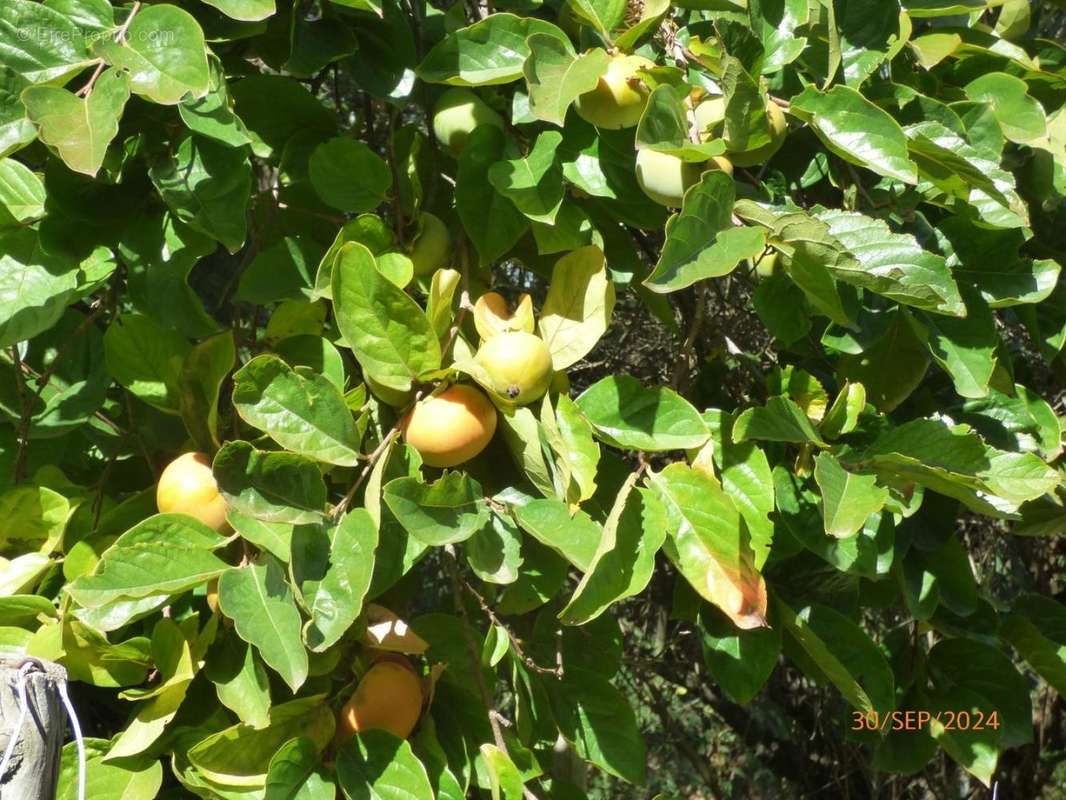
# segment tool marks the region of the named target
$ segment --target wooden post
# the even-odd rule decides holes
[[[11,736],[17,737],[11,759],[0,778],[0,800],[54,800],[66,724],[66,720],[58,689],[58,682],[67,680],[66,670],[58,664],[37,659],[18,656],[0,656],[0,757],[7,749]],[[20,714],[20,679],[25,681],[26,712],[21,729],[15,730]]]

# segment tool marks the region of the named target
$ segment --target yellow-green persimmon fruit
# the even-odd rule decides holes
[[[449,257],[451,245],[451,236],[445,223],[438,216],[424,211],[420,216],[421,229],[411,245],[409,255],[414,267],[414,276],[427,276],[446,265]]]
[[[729,153],[729,157],[736,166],[747,167],[761,164],[770,159],[783,145],[787,132],[787,121],[783,110],[774,101],[768,101],[766,109],[770,130],[771,140],[765,145],[757,149],[745,152]]]
[[[497,410],[482,391],[469,385],[457,384],[437,395],[418,402],[403,422],[403,433],[405,441],[420,453],[425,465],[437,467],[454,467],[474,457],[486,447],[495,432],[497,421]]]
[[[476,360],[489,376],[496,392],[518,404],[527,404],[542,397],[550,385],[553,373],[551,354],[545,342],[538,336],[528,332],[514,331],[496,335],[484,342],[478,350]]]
[[[212,471],[212,462],[208,455],[198,452],[187,452],[170,462],[164,470],[159,480],[156,491],[157,508],[162,513],[183,513],[193,517],[217,531],[224,531],[228,526],[226,521],[227,503],[220,493]]]
[[[786,258],[776,250],[772,250],[756,262],[755,269],[755,274],[758,281],[786,271]]]
[[[457,157],[464,147],[471,133],[480,125],[490,125],[505,130],[503,118],[472,91],[465,88],[451,88],[443,93],[437,103],[433,118],[433,131],[439,143]]]
[[[721,135],[720,129],[725,117],[726,102],[724,96],[712,96],[697,104],[693,112],[698,133],[701,141],[707,141]]]
[[[636,160],[636,174],[637,182],[648,197],[662,205],[673,208],[681,207],[685,192],[693,185],[698,183],[703,172],[711,170],[720,170],[732,176],[732,165],[726,157],[716,157],[705,162],[687,162],[675,156],[648,149],[643,149],[638,152]]]
[[[639,76],[639,70],[655,67],[655,63],[641,56],[620,54],[613,57],[605,74],[600,77],[595,88],[579,96],[574,105],[579,116],[599,129],[619,129],[633,127],[639,122],[650,92]]]

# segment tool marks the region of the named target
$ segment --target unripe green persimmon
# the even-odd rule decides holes
[[[787,132],[787,121],[783,110],[774,101],[767,101],[766,110],[769,124],[771,139],[769,143],[757,149],[745,152],[729,153],[729,157],[736,166],[747,167],[761,164],[770,159],[783,145]]]
[[[786,259],[777,250],[773,250],[758,260],[755,266],[755,272],[757,280],[766,279],[776,274],[783,273],[786,268]]]
[[[720,127],[724,120],[726,103],[724,96],[712,96],[697,104],[693,112],[698,133],[701,141],[707,141],[720,135]]]
[[[676,208],[681,207],[685,192],[693,185],[698,183],[703,172],[711,170],[720,170],[732,176],[732,166],[728,159],[723,157],[716,157],[706,162],[687,162],[675,156],[648,149],[643,149],[638,152],[636,160],[636,174],[637,182],[648,197],[664,206]]]
[[[433,130],[438,142],[456,157],[460,154],[472,132],[481,125],[492,125],[504,131],[504,120],[471,90],[464,88],[452,88],[443,93],[436,106],[433,119]]]
[[[645,107],[649,93],[648,89],[640,79],[639,70],[655,67],[654,62],[637,55],[616,55],[612,59],[605,74],[600,77],[595,88],[579,96],[574,105],[579,116],[599,129],[619,129],[633,127],[638,123]]]
[[[535,401],[544,395],[551,382],[553,372],[551,354],[543,339],[533,334],[519,331],[511,331],[494,336],[482,344],[476,356],[476,360],[489,376],[497,393],[521,405]]]
[[[428,212],[423,212],[420,217],[421,227],[418,235],[413,242],[409,254],[414,267],[414,275],[419,277],[430,275],[440,268],[446,265],[451,247],[451,236],[445,223],[437,216]]]

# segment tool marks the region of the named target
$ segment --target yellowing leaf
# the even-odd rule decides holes
[[[534,316],[531,295],[524,293],[520,296],[517,306],[513,311],[509,308],[506,299],[496,292],[489,292],[478,298],[474,306],[474,321],[479,334],[484,341],[502,333],[516,331],[532,333],[534,329]]]
[[[556,370],[565,370],[584,358],[607,330],[615,302],[615,289],[607,272],[604,252],[595,246],[587,246],[571,252],[557,261],[539,323],[540,333],[551,351],[553,364]]]

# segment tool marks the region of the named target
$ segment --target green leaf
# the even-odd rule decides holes
[[[705,607],[700,612],[700,641],[705,665],[727,696],[737,703],[746,704],[756,696],[777,665],[781,650],[781,627],[764,627],[748,630],[738,629],[723,615]]]
[[[115,380],[130,391],[137,398],[168,413],[177,413],[180,406],[179,383],[183,361],[191,348],[187,340],[178,333],[157,323],[149,317],[138,314],[120,314],[114,319],[104,336],[104,349],[108,370]]]
[[[317,464],[312,460],[293,453],[256,450],[249,442],[231,441],[226,443],[214,458],[213,468],[219,489],[230,506],[238,512],[269,523],[288,523],[292,524],[313,523],[322,518],[326,501],[326,488]]]
[[[441,364],[440,344],[424,312],[410,296],[380,273],[369,250],[361,244],[351,243],[343,248],[333,271],[332,288],[338,327],[362,367],[371,378],[382,385],[400,392],[407,392],[421,373],[437,369]]]
[[[888,314],[885,332],[876,338],[873,344],[852,355],[845,356],[838,361],[838,368],[843,378],[854,383],[860,383],[864,386],[868,400],[882,412],[891,412],[919,386],[927,371],[930,362],[926,330],[904,309],[898,308]]]
[[[848,86],[857,87],[873,74],[884,61],[889,60],[903,47],[901,24],[902,18],[897,4],[866,0],[844,4],[837,12],[836,20],[840,36],[841,56],[845,82]],[[909,24],[905,27],[909,32]]]
[[[603,528],[583,511],[579,510],[572,512],[566,504],[558,500],[545,498],[532,500],[525,504],[514,507],[514,515],[520,527],[540,542],[556,551],[583,572],[588,572],[592,565],[604,534]]]
[[[110,65],[126,70],[129,74],[132,91],[158,104],[175,105],[188,98],[200,98],[208,93],[211,79],[204,34],[195,18],[186,11],[172,4],[144,6],[133,18],[121,43],[107,37],[96,40],[93,52]]]
[[[48,598],[30,594],[20,595],[20,594],[0,597],[0,616],[7,625],[32,627],[41,615],[52,617],[57,616],[56,608]]]
[[[578,756],[631,783],[643,784],[646,772],[646,749],[632,709],[626,697],[598,672],[572,666],[567,668],[563,680],[548,682],[547,687],[552,711],[561,733],[573,746]]]
[[[812,443],[820,447],[827,446],[813,426],[803,410],[792,400],[783,396],[773,396],[767,399],[765,406],[748,408],[737,417],[732,430],[732,439],[736,444],[748,440],[758,440],[799,443]]]
[[[290,557],[293,526],[286,523],[269,523],[244,514],[232,508],[227,512],[227,521],[241,537],[261,549],[268,551],[283,562],[287,563]]]
[[[845,470],[835,456],[828,452],[821,452],[815,460],[814,475],[822,494],[825,533],[838,538],[847,538],[855,535],[862,529],[870,515],[880,511],[888,499],[889,489],[876,485],[876,475],[863,475]]]
[[[911,185],[917,182],[916,166],[907,158],[907,140],[898,123],[886,112],[868,100],[855,89],[837,85],[825,94],[809,87],[791,101],[792,112],[809,121],[814,131],[830,151],[849,161],[886,177],[895,178]]]
[[[325,703],[323,694],[296,699],[273,707],[270,712],[268,724],[258,729],[241,723],[213,733],[190,747],[186,757],[202,776],[232,792],[236,789],[262,789],[265,784],[273,757],[286,742],[297,737],[305,737],[312,742],[316,752],[321,752],[332,739],[335,725],[333,713]]]
[[[0,156],[6,156],[19,150],[35,140],[37,131],[26,115],[25,107],[21,100],[21,92],[29,83],[5,65],[0,64]]]
[[[30,83],[61,83],[86,67],[90,60],[83,33],[66,15],[33,0],[8,0],[0,10],[0,49],[4,54],[4,66],[21,76]]]
[[[990,382],[997,365],[997,352],[1000,342],[994,315],[980,296],[971,290],[967,297],[967,316],[961,319],[929,315],[924,318],[929,330],[929,348],[933,358],[950,374],[958,395],[968,398],[979,398],[987,396]]]
[[[720,155],[725,152],[725,142],[719,139],[705,142],[693,142],[690,137],[691,122],[686,112],[687,105],[675,87],[663,83],[651,92],[637,128],[635,142],[638,150],[645,148],[668,154],[688,162],[702,162],[713,156]]]
[[[650,451],[666,451],[698,447],[708,440],[709,432],[701,416],[685,399],[667,387],[648,387],[635,378],[627,375],[612,375],[602,379],[582,393],[577,400],[577,405],[603,441],[622,448]]]
[[[233,19],[246,22],[253,22],[263,20],[273,16],[276,12],[275,0],[200,0],[206,4],[218,9],[227,16]]]
[[[531,51],[527,39],[535,34],[543,33],[568,42],[565,33],[553,24],[531,17],[521,17],[508,13],[494,13],[476,23],[450,33],[430,50],[417,69],[418,75],[426,82],[465,86],[471,86],[508,83],[522,77],[523,64]]]
[[[150,177],[167,205],[177,218],[194,229],[222,243],[232,254],[243,248],[247,233],[247,214],[252,186],[252,173],[249,158],[243,150],[231,148],[210,139],[189,135],[178,143],[170,157],[154,163],[149,170]]]
[[[265,783],[265,800],[335,800],[337,789],[330,774],[319,765],[319,755],[315,744],[311,739],[302,736],[290,740],[280,747],[270,760]]]
[[[493,166],[505,157],[506,137],[502,130],[493,125],[479,125],[470,135],[460,155],[455,196],[456,207],[466,233],[473,243],[482,263],[492,262],[509,251],[527,230],[529,221],[508,198],[499,193],[489,180],[489,173]],[[493,219],[493,224],[485,225],[485,218]]]
[[[1056,472],[1033,454],[1002,451],[988,445],[965,425],[952,426],[940,419],[916,419],[882,433],[867,450],[862,458],[877,471],[884,473],[888,480],[903,479],[919,483],[931,490],[957,499],[976,511],[994,516],[1012,513],[1023,503],[1037,498],[1059,485],[1060,479]]]
[[[966,309],[952,274],[942,257],[923,249],[911,235],[893,233],[883,221],[852,212],[837,210],[820,210],[816,217],[827,224],[829,233],[854,257],[855,261],[840,261],[829,267],[837,279],[872,291],[903,304],[942,314],[959,317],[965,315]]]
[[[219,603],[222,613],[232,620],[239,636],[257,649],[265,662],[277,672],[294,692],[303,684],[308,675],[308,657],[301,638],[301,618],[293,598],[293,593],[278,562],[270,556],[263,556],[259,562],[226,570],[219,579]]]
[[[491,744],[483,744],[480,748],[480,753],[488,773],[492,800],[522,800],[524,782],[521,774],[506,752]]]
[[[119,766],[103,760],[107,753],[108,742],[101,739],[87,738],[84,743],[87,754],[85,769],[85,797],[120,797],[126,800],[155,800],[163,783],[163,764],[158,760],[147,760],[137,765]],[[76,742],[71,742],[63,746],[55,800],[78,800],[79,772],[80,768]]]
[[[699,183],[686,192],[682,210],[667,223],[666,240],[654,269],[643,284],[657,293],[673,292],[689,286],[703,279],[728,275],[742,260],[753,258],[764,250],[766,239],[764,229],[757,227],[734,226],[731,219],[735,197],[734,182],[722,172],[711,171],[704,173]]]
[[[189,129],[193,132],[232,147],[241,147],[251,144],[252,140],[243,122],[233,111],[229,90],[222,65],[217,59],[211,58],[211,84],[209,92],[201,98],[184,100],[178,108],[181,118]]]
[[[124,74],[116,70],[107,70],[99,78],[91,94],[84,99],[63,88],[43,85],[30,86],[21,95],[28,119],[36,125],[40,140],[54,149],[71,170],[95,177],[102,165],[109,145],[119,132],[119,121],[130,95],[130,81]]]
[[[440,546],[466,540],[487,523],[489,513],[480,484],[462,472],[446,472],[441,478],[428,485],[417,478],[398,478],[385,485],[382,497],[389,509],[408,533],[416,539],[430,546]]]
[[[0,232],[0,346],[5,347],[32,338],[49,329],[58,322],[69,304],[74,301],[79,275],[77,268],[65,259],[48,254],[41,249],[36,231],[26,228]]]
[[[433,800],[434,794],[425,768],[407,742],[383,730],[369,730],[351,738],[340,746],[337,756],[337,773],[338,781],[348,800]]]
[[[808,606],[797,612],[780,600],[775,600],[774,606],[787,632],[803,650],[822,674],[817,677],[826,679],[835,686],[852,706],[861,711],[876,711],[881,718],[895,707],[893,672],[884,654],[862,629],[849,618],[830,608],[817,604]]]
[[[935,685],[961,687],[980,696],[985,700],[981,710],[987,713],[993,710],[998,711],[1000,725],[997,735],[1002,748],[1022,746],[1031,743],[1033,739],[1032,709],[1029,681],[1019,673],[1006,653],[986,643],[972,639],[952,638],[940,640],[930,651],[928,657],[929,671]]]
[[[510,519],[493,513],[488,524],[479,529],[465,544],[464,551],[470,567],[481,580],[497,584],[511,584],[517,580],[522,563],[521,548],[522,539],[520,531]]]
[[[1016,600],[1001,626],[1001,634],[1040,676],[1060,694],[1066,687],[1066,606],[1051,598],[1035,594],[1025,594]]]
[[[255,73],[232,84],[230,88],[238,117],[245,123],[253,141],[252,150],[259,157],[280,159],[285,146],[300,133],[317,143],[336,135],[337,124],[335,116],[303,85],[293,78],[280,75]]]
[[[489,167],[488,179],[498,193],[511,200],[515,207],[531,220],[549,224],[553,223],[563,200],[564,194],[562,167],[556,157],[556,151],[562,140],[562,134],[556,131],[547,131],[538,135],[527,157],[521,159],[500,161]]]
[[[632,490],[637,476],[633,475],[620,492],[603,527],[603,533],[590,564],[567,606],[558,615],[565,624],[583,625],[598,617],[613,603],[642,592],[650,580],[655,566],[655,558],[666,537],[667,517],[665,509],[655,495],[644,489]]]
[[[320,576],[310,581],[305,578],[300,585],[301,594],[311,617],[304,630],[304,639],[312,652],[322,652],[335,644],[353,624],[363,610],[363,601],[369,589],[374,569],[374,553],[378,543],[378,529],[365,508],[350,510],[333,529],[330,542],[328,566]]]
[[[863,384],[846,382],[837,395],[822,421],[820,426],[822,434],[828,439],[834,439],[854,430],[858,423],[859,416],[866,406],[866,392]]]
[[[209,652],[209,657],[204,668],[205,675],[214,685],[219,701],[236,714],[240,721],[254,728],[263,728],[268,724],[271,701],[269,678],[265,669],[257,658],[254,649],[234,633],[225,633]]]
[[[614,308],[615,290],[607,271],[604,253],[597,246],[587,246],[571,252],[559,259],[554,266],[548,291],[538,322],[538,331],[550,349],[554,370],[564,370],[572,366],[587,355],[606,331]]]
[[[599,48],[591,49],[578,56],[569,40],[545,33],[535,33],[526,38],[530,54],[523,64],[523,71],[529,91],[531,113],[540,119],[562,127],[569,107],[577,97],[595,88],[600,77],[606,72],[609,61],[607,53]]]
[[[338,137],[319,145],[311,154],[309,164],[309,176],[311,183],[319,197],[330,206],[349,213],[360,213],[370,211],[382,203],[392,183],[392,174],[387,164],[366,144],[354,139]]]
[[[732,500],[747,523],[755,556],[754,562],[756,569],[761,569],[770,552],[773,539],[774,525],[770,518],[775,506],[773,477],[766,454],[756,445],[746,442],[738,443],[733,441],[734,416],[710,409],[703,415],[712,433],[713,442],[706,446],[713,449],[714,461],[718,468],[722,487]]]
[[[627,8],[624,0],[566,0],[566,5],[572,14],[594,27],[606,40],[611,41],[612,32],[622,23]]]
[[[233,331],[227,331],[199,342],[186,356],[182,368],[179,382],[181,415],[193,439],[201,450],[212,451],[219,447],[218,426],[219,409],[218,404],[222,385],[236,362],[236,347]]]
[[[570,476],[570,484],[567,488],[567,497],[573,497],[579,502],[589,499],[596,493],[596,475],[600,457],[600,448],[593,437],[593,428],[573,400],[561,393],[556,401],[555,420],[558,433],[557,441],[552,441],[552,446],[561,462],[566,465],[566,470]]]
[[[345,403],[339,389],[324,376],[305,370],[295,371],[279,358],[270,354],[255,357],[234,374],[233,403],[237,411],[246,422],[266,432],[284,448],[319,461],[346,466],[353,466],[360,461],[360,439],[352,413]]]
[[[992,72],[982,75],[965,86],[966,95],[972,101],[989,103],[1005,137],[1011,141],[1024,144],[1043,139],[1047,134],[1047,122],[1045,114],[1039,102],[1028,94],[1028,88],[1025,82],[1019,78],[1002,72]]]
[[[769,121],[766,109],[767,98],[760,85],[748,71],[740,60],[732,56],[726,56],[722,61],[722,88],[726,103],[723,130],[723,137],[730,152],[746,153],[770,146],[772,141]]]
[[[971,13],[977,11],[983,11],[989,4],[988,0],[902,0],[902,7],[914,18],[924,18],[950,16]]]
[[[667,509],[669,519],[668,536],[664,543],[664,552],[698,594],[721,609],[738,628],[750,629],[766,625],[766,587],[763,578],[755,568],[747,525],[728,496],[712,478],[686,464],[677,462],[650,476],[651,487]]]
[[[15,222],[20,223],[30,222],[44,216],[45,212],[45,188],[41,179],[27,167],[14,159],[4,158],[0,160],[0,204]]]
[[[69,594],[84,608],[99,608],[108,602],[125,598],[134,599],[161,594],[176,595],[200,585],[220,575],[229,566],[212,552],[224,543],[224,539],[215,531],[191,517],[181,514],[159,514],[140,522],[117,539],[104,553],[92,574],[80,577],[67,587]]]

